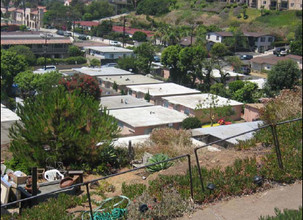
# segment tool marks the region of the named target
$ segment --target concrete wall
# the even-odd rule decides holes
[[[263,37],[258,37],[256,43],[255,41],[255,45],[258,49],[258,52],[263,52],[267,50],[271,49],[273,48],[272,44],[274,41],[274,37],[272,36],[261,36]],[[261,48],[263,47],[263,51],[262,50]],[[262,39],[263,41],[263,42],[261,41]],[[271,39],[272,41],[269,40]]]
[[[259,119],[259,109],[251,107],[252,106],[245,106],[243,118],[245,121],[250,122],[254,121]]]

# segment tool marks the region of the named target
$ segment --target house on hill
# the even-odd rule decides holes
[[[89,21],[76,21],[74,22],[75,26],[76,27],[81,28],[85,30],[89,31],[93,28],[91,27],[98,26],[99,24],[99,22]]]
[[[150,38],[155,34],[153,33],[155,32],[146,30],[134,28],[125,27],[125,33],[131,37],[133,36],[135,32],[142,32],[146,34],[148,38]],[[124,26],[113,26],[112,29],[113,32],[123,33],[124,32],[123,27]]]

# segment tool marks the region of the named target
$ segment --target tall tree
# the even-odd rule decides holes
[[[153,45],[150,43],[142,43],[141,45],[136,48],[134,52],[135,52],[136,56],[137,56],[136,65],[138,68],[139,72],[144,74],[148,74],[150,73],[151,63],[152,63],[154,59],[154,55],[155,51]]]
[[[117,137],[118,129],[117,122],[103,109],[100,115],[100,102],[95,100],[91,97],[82,95],[78,92],[70,93],[60,86],[48,93],[42,93],[36,96],[35,99],[25,99],[24,106],[18,105],[17,114],[21,119],[21,123],[14,124],[10,131],[10,136],[12,140],[10,148],[13,154],[14,158],[25,164],[27,168],[34,166],[40,166],[44,167],[46,164],[46,159],[50,157],[57,161],[62,161],[66,167],[72,164],[79,165],[87,164],[90,168],[95,167],[100,163],[100,151],[111,143],[112,139]],[[100,142],[103,144],[97,146]]]
[[[23,55],[24,56],[27,63],[32,66],[33,64],[34,66],[36,62],[36,58],[34,54],[29,47],[28,47],[24,45],[15,45],[17,46],[13,46],[8,49],[10,51],[12,51],[19,55]]]
[[[213,67],[217,69],[218,69],[220,76],[220,82],[224,84],[225,86],[227,79],[227,78],[229,75],[229,73],[224,71],[223,68],[226,64],[224,57],[228,54],[228,50],[226,46],[224,44],[220,43],[215,43],[212,47],[210,52],[213,62],[212,62],[214,66]]]
[[[163,64],[170,69],[170,79],[174,82],[181,84],[182,81],[184,77],[184,75],[179,65],[179,54],[182,49],[183,48],[179,45],[171,45],[173,46],[168,46],[168,47],[164,49],[161,55],[161,63]]]

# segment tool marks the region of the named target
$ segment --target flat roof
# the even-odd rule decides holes
[[[15,121],[20,120],[19,116],[17,116],[17,114],[4,106],[4,105],[1,104],[1,123],[4,122]]]
[[[153,106],[152,104],[143,99],[139,99],[129,95],[117,95],[119,96],[114,96],[102,97],[101,100],[101,105],[105,107],[110,110],[117,109],[133,108],[136,107]]]
[[[139,74],[132,74],[134,75],[122,76],[113,76],[109,78],[110,77],[97,77],[103,81],[107,81],[112,83],[116,82],[119,85],[130,85],[147,84],[151,84],[162,83],[164,82],[150,77]]]
[[[117,52],[115,53],[124,52],[131,52],[132,54],[133,50],[127,49],[121,47],[107,46],[86,46],[82,48],[86,49],[90,49],[101,52],[113,53]]]
[[[211,95],[213,95],[208,93],[204,93],[202,94],[198,94],[182,96],[172,96],[163,98],[163,100],[165,100],[171,103],[184,106],[191,109],[195,109],[196,108],[198,104],[202,104],[201,108],[205,109],[210,107],[211,99]],[[217,105],[221,107],[226,105],[235,106],[241,105],[244,103],[239,102],[215,95],[215,96],[218,101]]]
[[[135,73],[133,73],[128,71],[113,67],[106,67],[96,68],[86,67],[83,67],[79,68],[73,68],[72,70],[76,71],[80,73],[92,76],[105,76],[122,75],[131,75]]]
[[[256,121],[254,122],[247,122],[228,125],[222,125],[214,127],[202,128],[192,129],[192,136],[196,136],[210,135],[216,137],[220,139],[224,139],[238,134],[258,128],[259,126],[263,124],[263,122],[261,121]],[[238,140],[244,141],[253,138],[255,132],[252,132],[236,137],[225,141],[232,144],[239,144]]]
[[[150,126],[165,125],[171,123],[178,123],[182,122],[188,116],[175,110],[170,109],[160,106],[151,106],[149,107],[132,108],[126,109],[115,110],[111,110],[110,109],[109,114],[113,116],[118,120],[127,124],[133,127],[145,127]]]
[[[258,85],[258,89],[263,89],[264,88],[267,81],[268,80],[261,78],[263,79],[259,79],[245,80],[246,81],[250,81],[248,82],[256,83]]]
[[[182,86],[174,83],[163,83],[159,84],[150,84],[144,85],[128,86],[126,87],[132,90],[137,92],[148,93],[148,91],[151,96],[167,96],[187,94],[198,94],[201,92],[200,91]]]

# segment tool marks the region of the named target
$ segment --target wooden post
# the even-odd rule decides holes
[[[38,191],[37,186],[37,167],[33,167],[32,170],[32,196],[33,196],[37,195]],[[36,204],[36,199],[33,199],[32,201],[32,205]]]
[[[134,149],[133,149],[131,141],[129,139],[128,151],[129,159],[132,160],[134,159]]]

